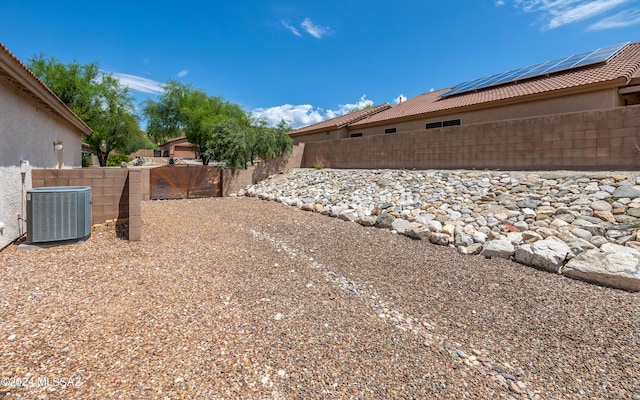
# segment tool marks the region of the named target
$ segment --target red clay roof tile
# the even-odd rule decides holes
[[[289,134],[293,136],[299,136],[297,135],[307,134],[336,129],[339,129],[362,119],[388,109],[392,107],[387,103],[380,105],[366,108],[337,117],[291,131]]]

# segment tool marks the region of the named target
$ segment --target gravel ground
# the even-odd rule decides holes
[[[640,295],[584,283],[510,262],[460,255],[455,250],[391,234],[388,230],[369,228],[255,198],[217,199],[144,202],[142,242],[121,241],[113,230],[95,233],[84,243],[29,250],[7,247],[0,255],[0,398],[37,398],[280,399],[311,398],[324,399],[441,398],[640,399]]]

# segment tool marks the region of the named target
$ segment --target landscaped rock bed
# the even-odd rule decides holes
[[[640,179],[632,173],[597,173],[566,171],[551,172],[367,170],[296,169],[277,175],[241,191],[240,195],[254,196],[364,225],[390,229],[396,233],[442,245],[455,247],[463,254],[508,258],[524,264],[574,278],[627,290],[640,291],[640,237],[638,233],[640,210]]]

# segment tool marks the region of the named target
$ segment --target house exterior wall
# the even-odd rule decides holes
[[[292,137],[292,139],[295,143],[299,143],[304,142],[304,143],[311,142],[316,142],[320,141],[333,140],[341,138],[338,130],[330,130],[326,131],[312,134],[297,136]]]
[[[347,138],[354,134],[360,133],[364,136],[378,135],[385,134],[385,129],[396,128],[396,132],[402,132],[424,130],[426,123],[443,121],[455,119],[461,119],[461,125],[465,125],[540,116],[617,107],[623,105],[616,89],[607,89],[586,93],[569,95],[555,98],[549,98],[523,103],[509,104],[465,112],[457,112],[453,110],[448,112],[434,113],[427,117],[419,118],[410,121],[381,123],[374,127],[361,128],[356,125],[349,126],[348,131],[341,132],[336,130],[309,135],[294,137],[295,142],[313,142],[343,138]]]
[[[396,133],[311,143],[306,143],[302,166],[310,168],[319,160],[324,160],[324,165],[334,168],[380,168],[453,169],[457,168],[474,169],[496,168],[509,170],[520,169],[639,169],[640,162],[640,105],[631,106],[502,121]]]
[[[74,126],[25,94],[5,79],[0,78],[0,136],[1,140],[0,153],[0,166],[19,166],[21,160],[28,160],[33,167],[48,168],[56,168],[58,161],[58,155],[52,144],[57,140],[63,141],[63,147],[62,154],[65,167],[81,166],[81,143],[82,133]]]
[[[31,166],[47,168],[55,168],[60,160],[67,166],[81,166],[81,132],[74,126],[20,90],[4,78],[0,76],[0,226],[5,226],[0,231],[0,249],[4,248],[26,232],[26,224],[18,216],[26,217],[26,204],[25,200],[26,191],[32,187]],[[53,142],[59,140],[64,141],[61,160],[54,149]],[[22,174],[20,166],[23,159],[29,162],[26,173]]]
[[[4,248],[26,232],[26,223],[18,218],[19,213],[24,217],[26,212],[26,200],[24,196],[27,190],[31,188],[31,168],[28,168],[26,173],[22,175],[20,166],[0,166],[0,249]]]
[[[162,152],[162,156],[165,157],[190,158],[196,158],[194,147],[186,138],[181,138],[179,139],[175,139],[164,144],[160,146]]]

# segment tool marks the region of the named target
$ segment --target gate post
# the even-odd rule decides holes
[[[130,241],[141,241],[141,206],[143,193],[142,192],[142,172],[140,168],[132,169],[134,168],[128,170],[129,176],[129,183],[128,187],[129,197],[129,228],[128,237]]]

